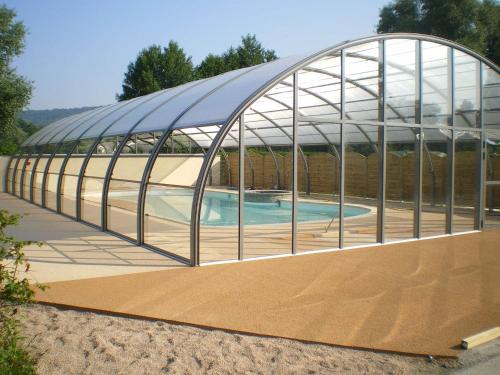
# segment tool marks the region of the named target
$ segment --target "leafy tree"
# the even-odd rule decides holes
[[[191,57],[187,57],[182,48],[174,41],[170,41],[167,47],[162,48],[160,45],[154,45],[141,51],[135,61],[129,64],[122,87],[124,93],[117,95],[117,100],[124,100],[148,94],[163,89],[176,86],[193,80],[193,65],[191,61]]]
[[[196,68],[196,78],[205,78],[214,76],[218,75],[227,71],[227,67],[226,62],[224,56],[220,56],[216,55],[210,53]]]
[[[497,63],[500,61],[498,48],[500,37],[500,4],[493,0],[396,0],[381,8],[377,29],[377,33],[400,32],[414,32],[439,36],[462,44],[481,53]]]
[[[32,123],[19,118],[17,121],[17,125],[14,130],[9,132],[0,138],[0,155],[12,155],[18,150],[20,145],[31,135],[41,129]]]
[[[265,49],[260,42],[258,42],[255,35],[249,34],[241,38],[241,45],[236,48],[231,47],[221,55],[217,55],[209,54],[196,68],[195,74],[197,78],[206,78],[220,74],[228,71],[251,66],[271,61],[277,59],[277,57],[274,50]]]
[[[485,40],[485,55],[498,64],[500,63],[500,6],[498,2],[494,0],[483,0],[482,5],[479,11],[479,23],[484,30]]]
[[[255,35],[247,35],[242,37],[242,41],[241,45],[237,47],[236,52],[238,56],[239,60],[239,67],[242,68],[251,66],[271,61],[277,59],[277,57],[274,50],[268,50],[263,48],[260,42],[258,42]]]
[[[17,114],[29,103],[32,88],[30,83],[23,77],[17,74],[14,68],[11,67],[12,59],[22,53],[24,46],[24,39],[26,32],[24,25],[21,21],[15,21],[16,13],[4,5],[0,5],[0,131],[2,137],[13,136],[16,131]]]

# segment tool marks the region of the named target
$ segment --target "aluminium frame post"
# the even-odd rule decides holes
[[[244,260],[244,212],[245,190],[245,124],[244,113],[241,113],[239,120],[239,155],[238,153],[239,166],[238,170],[239,176],[239,184],[238,189],[239,193],[238,206],[239,204],[238,217],[238,260]]]
[[[341,98],[341,102],[340,115],[341,119],[340,130],[340,158],[339,199],[339,231],[338,235],[339,241],[338,245],[341,250],[344,246],[344,216],[345,194],[345,157],[346,155],[345,150],[346,136],[344,120],[345,120],[345,104],[346,100],[345,89],[345,81],[346,83],[345,72],[346,67],[345,60],[345,49],[341,49]]]
[[[416,91],[415,122],[420,125],[419,133],[418,134],[415,163],[415,174],[414,211],[414,238],[422,238],[422,213],[423,191],[423,171],[424,149],[424,139],[423,116],[423,90],[422,47],[421,40],[416,40],[416,50],[415,63],[416,69],[415,73],[416,83]]]
[[[385,177],[386,173],[386,105],[386,55],[385,40],[381,40],[379,43],[379,120],[384,124],[378,127],[379,155],[378,172],[377,216],[377,243],[385,243],[385,207],[386,185],[386,181]]]
[[[297,228],[298,196],[298,185],[297,181],[298,175],[298,103],[298,71],[293,72],[293,109],[292,154],[292,254],[297,254]],[[309,191],[309,185],[307,189]],[[305,165],[307,166],[307,161]]]
[[[446,188],[447,192],[446,197],[446,234],[453,234],[454,193],[455,175],[455,143],[456,139],[455,129],[453,129],[455,114],[455,104],[454,61],[454,53],[452,47],[447,47],[448,51],[447,67],[448,77],[448,110],[449,114],[448,121],[448,126],[452,128],[450,131],[452,139],[448,138],[447,143],[448,158],[447,163],[447,184]]]

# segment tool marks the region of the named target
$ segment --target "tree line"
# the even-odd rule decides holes
[[[129,64],[122,85],[122,93],[117,95],[117,100],[124,100],[148,94],[159,90],[177,86],[194,80],[207,78],[236,69],[243,68],[275,60],[277,56],[274,50],[264,48],[254,35],[249,34],[241,38],[241,44],[235,48],[232,46],[220,55],[209,53],[199,65],[193,65],[191,57],[187,55],[177,42],[171,40],[165,48],[156,44],[144,49],[139,53],[135,61]]]

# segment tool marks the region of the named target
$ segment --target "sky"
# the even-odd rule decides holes
[[[389,0],[355,0],[351,1],[305,0],[301,1],[255,0],[212,0],[208,1],[194,0],[171,1],[151,0],[70,0],[3,0],[4,4],[16,11],[18,20],[23,21],[28,31],[25,52],[13,62],[19,73],[33,82],[34,90],[28,109],[66,108],[109,104],[116,101],[115,96],[121,92],[121,84],[128,64],[135,59],[140,50],[154,44],[167,45],[169,40],[176,40],[196,65],[209,53],[221,53],[231,46],[238,46],[242,35],[255,34],[265,48],[274,49],[279,57],[283,57],[327,47],[345,40],[374,35],[380,9]]]

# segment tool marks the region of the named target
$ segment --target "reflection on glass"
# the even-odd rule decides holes
[[[373,42],[346,49],[345,68],[346,66],[346,79],[345,92],[346,98],[345,102],[346,107],[345,109],[346,119],[359,120],[368,120],[377,121],[381,120],[381,113],[379,109],[381,74],[380,53],[379,42]]]
[[[451,101],[449,71],[449,60],[448,56],[450,48],[439,44],[428,42],[422,42],[422,89],[423,111],[423,124],[431,124],[448,125],[451,123],[450,102]]]
[[[484,127],[487,129],[500,131],[500,108],[499,104],[500,98],[500,75],[488,66],[483,63],[483,88],[482,92],[483,96],[483,117]]]
[[[387,111],[386,115],[387,121],[403,122],[408,123],[415,123],[416,93],[416,82],[417,78],[415,74],[416,66],[416,40],[395,39],[385,41],[386,55],[386,91]]]
[[[500,132],[491,130],[486,132],[487,145],[486,166],[486,176],[485,202],[484,225],[485,228],[500,228]]]
[[[415,200],[416,178],[416,142],[419,130],[405,127],[387,127],[386,172],[386,195],[385,218],[385,239],[387,242],[413,238],[414,230],[414,216]]]
[[[480,62],[475,58],[458,50],[454,50],[455,98],[455,110],[454,125],[461,127],[478,127],[480,124],[479,109],[480,103],[479,92],[479,68]]]
[[[378,185],[379,159],[378,126],[345,125],[346,146],[345,153],[345,198],[344,247],[375,243],[377,238],[377,207]],[[362,208],[363,214],[349,215],[350,209],[358,211]]]
[[[446,200],[447,186],[449,185],[448,166],[448,159],[449,151],[451,147],[451,132],[443,129],[424,129],[424,134],[423,138],[424,142],[423,167],[422,204],[422,233],[423,237],[438,235],[446,234]]]
[[[479,188],[477,185],[477,178],[478,168],[476,167],[480,149],[480,134],[477,132],[468,132],[456,131],[455,138],[455,170],[454,193],[453,224],[453,232],[460,232],[469,231],[474,229],[474,217],[476,213],[476,202],[475,195]]]
[[[238,235],[239,213],[239,121],[236,121],[232,126],[211,166],[209,176],[203,196],[200,220],[200,260],[203,262],[238,259],[238,249],[239,239]]]
[[[145,243],[179,256],[190,259],[190,230],[192,205],[194,190],[204,157],[204,152],[209,146],[219,127],[215,126],[175,130],[167,139],[154,163],[148,184],[145,198],[144,237]]]

